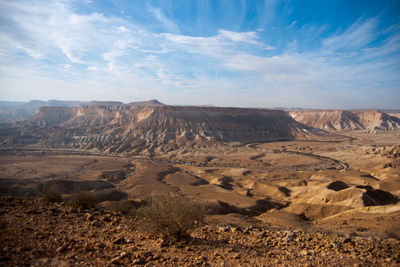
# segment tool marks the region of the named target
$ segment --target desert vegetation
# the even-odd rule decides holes
[[[147,196],[145,199],[145,205],[137,209],[135,213],[135,227],[143,231],[153,235],[160,235],[166,239],[173,241],[176,241],[190,236],[190,234],[196,224],[202,221],[204,216],[203,208],[198,204],[191,201],[181,195],[173,193],[168,194],[164,194],[156,196]]]
[[[2,239],[8,250],[1,250],[3,262],[18,264],[48,258],[47,265],[78,264],[75,256],[95,265],[119,265],[147,264],[174,266],[203,264],[216,265],[228,264],[246,266],[311,263],[317,265],[339,262],[345,265],[351,260],[362,265],[396,264],[400,259],[395,252],[399,244],[397,221],[400,217],[399,156],[397,121],[378,112],[362,113],[320,112],[320,125],[334,125],[324,131],[297,122],[286,113],[251,109],[172,107],[136,107],[116,104],[108,108],[102,106],[82,107],[75,110],[62,109],[66,114],[53,115],[62,111],[56,108],[43,109],[33,118],[12,131],[13,136],[2,135],[0,153],[0,194],[4,197],[0,206],[2,236],[15,236],[18,228],[25,229],[16,240]],[[132,125],[121,119],[122,127],[115,125],[119,108],[136,122]],[[243,120],[247,120],[246,130],[261,123],[265,126],[251,133],[241,131]],[[314,118],[307,118],[313,112],[298,112],[306,124]],[[34,228],[17,219],[25,216],[31,222],[37,222]],[[49,124],[56,125],[56,132],[48,132]],[[72,138],[64,136],[74,135],[74,129],[84,129]],[[24,246],[22,237],[33,240]],[[31,134],[27,140],[17,132]],[[37,142],[23,145],[17,140]],[[85,121],[75,116],[78,109]],[[288,124],[276,123],[282,117]],[[113,133],[124,132],[116,138]]]
[[[94,208],[98,202],[98,198],[92,193],[90,192],[80,191],[76,191],[71,194],[68,202],[72,207],[76,208],[87,209]]]
[[[41,194],[41,198],[48,202],[61,202],[63,200],[62,195],[58,192],[54,191],[50,189],[44,189]]]

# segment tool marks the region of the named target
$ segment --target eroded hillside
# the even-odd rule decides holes
[[[2,132],[2,146],[32,144],[55,147],[65,147],[96,150],[109,153],[133,153],[152,154],[158,150],[165,151],[175,150],[183,146],[196,147],[212,144],[216,142],[239,142],[244,143],[262,141],[293,140],[319,134],[320,131],[304,125],[292,119],[286,112],[273,110],[229,108],[198,107],[156,106],[127,105],[95,105],[72,108],[58,107],[43,107],[29,120],[18,123],[13,127],[5,128]]]
[[[328,131],[355,130],[367,130],[371,131],[378,130],[396,130],[400,129],[400,119],[377,110],[354,111],[336,110],[307,110],[305,111],[290,111],[289,114],[296,120],[306,125]]]

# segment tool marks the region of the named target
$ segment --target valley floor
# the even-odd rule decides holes
[[[62,266],[79,265],[138,264],[175,266],[190,265],[233,266],[305,265],[388,265],[399,264],[399,241],[388,237],[399,237],[400,201],[400,131],[390,131],[371,133],[353,131],[332,140],[308,140],[246,144],[228,143],[191,147],[183,146],[175,150],[159,151],[150,157],[115,154],[102,154],[98,152],[67,149],[51,149],[40,147],[0,148],[1,241],[1,265],[47,265]],[[158,194],[172,191],[177,192],[208,207],[212,212],[207,216],[207,223],[197,228],[188,242],[176,245],[167,245],[158,239],[151,239],[131,229],[128,218],[103,210],[114,201],[122,199],[142,200],[146,195]],[[99,209],[81,212],[61,204],[47,204],[37,198],[46,190],[58,192],[66,198],[75,191],[91,191],[100,201]]]

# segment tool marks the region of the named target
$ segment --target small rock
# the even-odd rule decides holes
[[[50,215],[55,216],[57,216],[59,214],[60,210],[56,208],[50,208],[49,211],[50,211]]]
[[[95,247],[101,249],[106,247],[106,245],[104,243],[98,242],[95,244]]]
[[[66,247],[64,246],[60,246],[62,247],[58,247],[56,251],[58,253],[63,253],[66,249]]]
[[[306,256],[310,254],[309,253],[307,250],[301,250],[299,254],[302,256]]]
[[[220,255],[218,252],[214,252],[213,255],[215,257],[219,257]]]
[[[118,239],[114,240],[113,244],[126,244],[126,241],[123,237],[119,237],[121,238],[116,238]]]
[[[238,233],[242,232],[242,229],[238,226],[236,227],[231,227],[231,232],[234,233]]]
[[[218,229],[220,232],[225,232],[229,231],[229,227],[225,226],[219,226]]]
[[[287,231],[286,234],[287,234],[285,240],[286,242],[290,242],[294,240],[297,236],[297,233],[293,231]]]
[[[351,237],[349,235],[348,238],[347,236],[343,242],[345,243],[348,243],[352,241]]]
[[[119,265],[120,263],[120,257],[117,257],[113,258],[110,262],[110,264],[115,265]]]
[[[119,257],[122,259],[127,256],[129,255],[129,253],[125,251],[123,251],[121,252]]]
[[[86,213],[85,216],[86,221],[92,221],[94,218],[92,214],[88,213]]]
[[[109,215],[107,215],[103,217],[103,221],[106,222],[111,222],[111,216]]]
[[[40,212],[36,210],[32,209],[30,209],[25,213],[35,215],[40,214]]]
[[[147,262],[145,260],[144,258],[139,258],[137,259],[136,259],[132,261],[132,265],[138,264],[136,265],[141,265]]]
[[[8,256],[3,256],[1,257],[0,258],[0,262],[12,261],[10,260],[12,259]]]

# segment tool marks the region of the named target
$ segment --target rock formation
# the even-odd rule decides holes
[[[309,126],[329,131],[352,130],[367,130],[371,131],[378,130],[391,130],[400,129],[400,119],[389,115],[380,111],[376,110],[350,111],[340,110],[307,110],[303,111],[290,111],[289,114],[297,121]]]
[[[152,101],[148,103],[113,104],[107,103],[70,108],[64,107],[43,107],[29,120],[17,123],[16,128],[19,133],[18,138],[3,138],[3,144],[17,144],[21,138],[29,136],[32,143],[55,146],[90,149],[97,149],[108,152],[140,151],[144,149],[154,149],[160,147],[164,150],[171,150],[183,145],[205,143],[218,141],[239,142],[243,143],[261,141],[289,140],[309,135],[316,130],[293,120],[285,111],[256,109],[203,107],[183,106],[165,106],[156,101]]]

